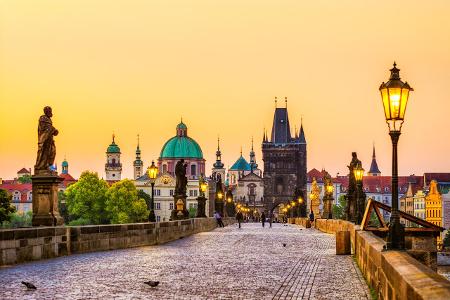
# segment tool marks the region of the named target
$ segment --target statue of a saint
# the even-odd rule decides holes
[[[54,163],[55,158],[56,154],[56,149],[53,137],[58,135],[58,131],[54,126],[53,128],[51,117],[53,116],[51,107],[47,106],[44,109],[44,115],[41,116],[39,120],[38,131],[38,149],[36,163],[34,168],[35,170],[35,175],[43,174],[48,175],[54,175],[54,172],[49,169]]]
[[[186,175],[187,163],[184,163],[184,159],[180,159],[182,160],[178,161],[175,167],[176,182],[175,193],[177,195],[186,195],[187,178]]]

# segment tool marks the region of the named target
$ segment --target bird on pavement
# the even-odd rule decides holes
[[[151,287],[155,287],[159,285],[159,281],[145,281],[147,282],[143,282]]]
[[[37,289],[36,286],[29,282],[22,281],[21,283],[27,287],[27,289],[31,290],[35,290]]]
[[[287,244],[285,243],[281,244],[284,246],[282,247],[286,247]]]

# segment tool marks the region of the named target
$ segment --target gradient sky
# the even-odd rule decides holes
[[[275,96],[287,97],[291,125],[299,126],[302,115],[308,146],[308,169],[325,167],[333,175],[346,173],[352,151],[357,151],[367,171],[370,165],[372,142],[376,144],[378,164],[383,174],[390,174],[391,146],[378,89],[381,82],[387,80],[393,61],[397,62],[403,80],[407,80],[415,90],[411,95],[399,147],[399,170],[402,175],[427,172],[450,172],[450,1],[374,1],[340,0],[290,1],[198,0],[123,1],[78,0],[70,1],[0,0],[0,178],[12,178],[20,168],[34,166],[37,144],[37,121],[45,105],[53,106],[55,127],[61,132],[56,139],[58,165],[66,156],[70,165],[70,173],[77,178],[82,170],[95,170],[104,177],[105,152],[114,131],[121,150],[125,177],[131,177],[137,133],[141,135],[141,148],[145,167],[158,156],[164,142],[175,134],[175,127],[182,116],[189,129],[189,133],[202,147],[209,169],[214,161],[217,135],[221,135],[224,164],[229,167],[238,157],[241,145],[247,158],[253,134],[259,162],[262,166],[260,147],[264,128],[271,130]]]

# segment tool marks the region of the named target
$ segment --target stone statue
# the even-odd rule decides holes
[[[351,221],[358,224],[360,218],[359,215],[361,215],[361,211],[364,212],[364,202],[365,195],[357,195],[363,193],[361,186],[358,191],[355,175],[354,177],[354,169],[363,166],[361,162],[357,157],[357,153],[352,151],[352,159],[348,167],[349,171],[349,183],[348,190],[346,196],[346,200],[347,204],[345,213],[346,215],[346,220]],[[358,203],[358,201],[361,202],[363,203]]]
[[[56,153],[56,149],[54,141],[53,136],[57,136],[59,132],[54,126],[53,128],[51,117],[53,116],[51,107],[47,106],[44,109],[44,115],[41,116],[39,120],[38,131],[38,149],[36,163],[34,168],[35,170],[35,175],[54,175],[54,172],[50,170],[50,166],[54,164]]]
[[[184,159],[180,159],[182,160],[178,161],[175,167],[176,182],[175,193],[177,195],[181,195],[186,196],[187,179],[186,175],[187,163],[184,162]]]

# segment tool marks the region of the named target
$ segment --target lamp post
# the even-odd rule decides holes
[[[230,189],[229,188],[226,194],[226,210],[228,217],[234,217],[235,215],[235,204],[233,200],[233,195]]]
[[[154,210],[154,189],[155,181],[157,177],[158,173],[158,167],[156,166],[155,165],[153,160],[152,163],[150,167],[148,169],[148,175],[150,179],[151,187],[151,196],[150,209],[149,216],[148,218],[149,222],[155,222],[156,220],[156,218]]]
[[[206,217],[205,211],[206,205],[206,199],[205,195],[207,190],[208,184],[204,178],[202,177],[204,176],[200,176],[199,181],[199,185],[200,195],[197,199],[197,204],[198,202],[197,208],[197,212],[196,217],[198,218],[202,218]]]
[[[414,90],[412,89],[407,82],[400,81],[399,70],[394,62],[393,68],[390,70],[391,74],[388,82],[381,84],[379,89],[381,93],[381,96],[384,109],[385,117],[392,143],[392,181],[391,185],[392,195],[392,206],[388,237],[387,242],[386,249],[404,249],[405,243],[405,233],[403,225],[400,222],[400,217],[398,211],[398,170],[397,147],[402,125],[404,121],[405,112],[410,92]]]
[[[364,173],[364,169],[362,168],[361,164],[358,163],[353,170],[353,172],[356,182],[356,203],[355,208],[356,212],[353,212],[351,221],[355,223],[355,224],[359,224],[362,220],[362,216],[363,216],[362,210],[364,209],[364,200],[361,200],[362,181]]]
[[[330,180],[332,179],[327,177],[325,180],[325,194],[323,200],[324,203],[323,218],[330,219],[332,219],[332,203],[334,199],[333,195],[334,187],[332,181]]]

